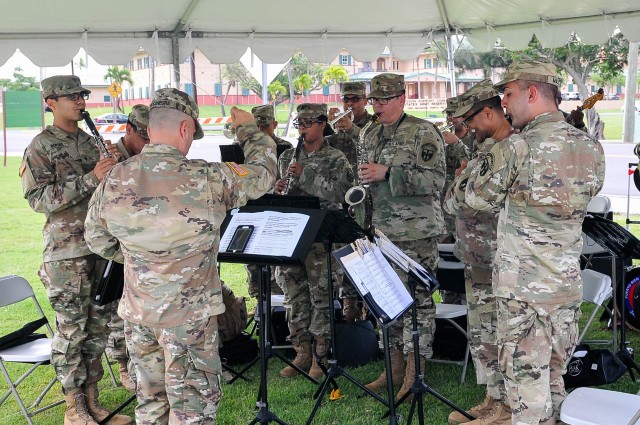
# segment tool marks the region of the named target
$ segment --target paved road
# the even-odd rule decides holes
[[[607,167],[604,187],[601,193],[610,197],[613,211],[621,213],[627,213],[627,200],[629,199],[629,209],[631,213],[640,214],[640,195],[628,173],[630,163],[635,163],[638,159],[633,153],[634,144],[623,144],[618,141],[605,141],[603,145],[605,150]],[[194,141],[188,157],[205,159],[209,161],[220,161],[219,145],[230,143],[230,140],[220,135],[206,135],[203,139]],[[36,130],[7,130],[7,151],[10,156],[22,156],[23,151],[32,139],[40,131]],[[103,134],[103,138],[116,142],[122,134]]]

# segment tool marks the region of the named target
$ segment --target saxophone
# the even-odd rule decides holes
[[[303,134],[298,138],[298,142],[296,146],[294,155],[292,157],[290,162],[287,167],[288,170],[294,163],[298,161],[302,147],[304,143],[305,134]],[[281,195],[287,195],[290,187],[293,176],[292,172],[287,171],[287,174],[285,178],[286,184],[285,189],[281,193]]]
[[[369,184],[364,184],[351,187],[345,194],[345,201],[349,206],[348,210],[351,217],[355,216],[354,207],[362,202],[366,198],[368,190]],[[370,121],[360,130],[356,147],[357,166],[368,163],[368,157],[365,151],[366,134],[370,126],[377,123],[378,118],[375,114]],[[356,170],[356,177],[357,175],[357,168]]]

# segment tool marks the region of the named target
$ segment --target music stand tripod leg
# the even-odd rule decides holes
[[[330,384],[332,384],[335,391],[339,391],[339,387],[335,378],[343,376],[355,385],[380,402],[388,406],[391,404],[375,393],[367,388],[338,365],[337,359],[333,358],[328,361],[330,367],[325,370],[321,364],[326,376],[321,386],[314,395],[316,402],[306,423],[310,425],[319,407]],[[331,259],[331,241],[325,240],[323,243],[326,253],[327,271],[327,281],[329,309],[329,314],[331,346],[330,352],[333,357],[336,353],[335,336],[335,319],[333,289]]]
[[[424,425],[424,416],[423,412],[424,406],[423,395],[425,392],[430,394],[471,420],[476,419],[460,407],[455,404],[431,388],[424,380],[424,376],[420,368],[419,339],[416,302],[411,306],[412,340],[415,368],[414,381],[410,390],[394,403],[394,408],[402,404],[412,393],[413,397],[407,421],[407,424],[412,423],[413,415],[417,404],[418,407],[419,424]],[[416,300],[417,282],[413,278],[409,276],[408,281],[412,296]],[[387,414],[392,414],[391,409]],[[389,373],[387,378],[389,382]],[[390,397],[393,395],[391,391]]]

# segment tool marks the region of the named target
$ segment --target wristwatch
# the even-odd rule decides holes
[[[391,167],[388,167],[388,168],[385,173],[385,176],[384,177],[386,181],[389,181],[390,175]]]

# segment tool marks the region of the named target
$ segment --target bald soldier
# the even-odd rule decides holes
[[[275,182],[276,164],[275,143],[257,128],[251,114],[233,107],[231,113],[247,164],[215,163],[185,158],[193,140],[203,138],[203,131],[198,121],[198,106],[190,96],[176,89],[166,88],[157,91],[151,104],[148,131],[150,142],[141,153],[114,167],[96,191],[91,201],[86,223],[86,236],[92,250],[106,258],[124,261],[125,287],[118,311],[130,333],[127,344],[137,379],[136,423],[145,425],[176,423],[213,424],[222,393],[220,387],[221,362],[218,353],[217,315],[224,311],[216,260],[220,241],[219,227],[229,209],[241,206],[269,191]]]
[[[116,162],[114,158],[101,158],[95,140],[78,126],[90,91],[82,86],[79,77],[69,75],[48,77],[41,82],[44,100],[54,116],[53,123],[34,138],[25,151],[20,171],[24,196],[33,210],[45,214],[43,263],[39,275],[46,289],[48,299],[55,313],[56,329],[52,344],[51,363],[65,395],[66,409],[64,419],[65,425],[95,425],[111,413],[98,402],[98,384],[104,374],[101,358],[108,338],[109,306],[96,306],[91,298],[106,262],[91,252],[84,237],[84,223],[90,197],[102,179]],[[110,423],[127,424],[132,422],[131,418],[118,414]],[[117,150],[113,144],[107,147],[112,156]]]
[[[588,203],[602,188],[605,175],[604,153],[601,144],[587,134],[567,124],[557,106],[556,96],[560,83],[555,66],[549,62],[522,60],[509,65],[503,79],[494,86],[503,93],[502,105],[511,117],[513,127],[521,131],[494,146],[489,152],[481,155],[468,180],[465,196],[466,203],[474,209],[489,210],[504,204],[500,213],[497,231],[498,240],[492,279],[497,305],[497,337],[499,348],[499,367],[504,377],[512,416],[512,423],[520,425],[554,425],[559,418],[560,405],[566,396],[562,375],[576,344],[582,294],[582,284],[579,258],[582,247],[581,229]]]

